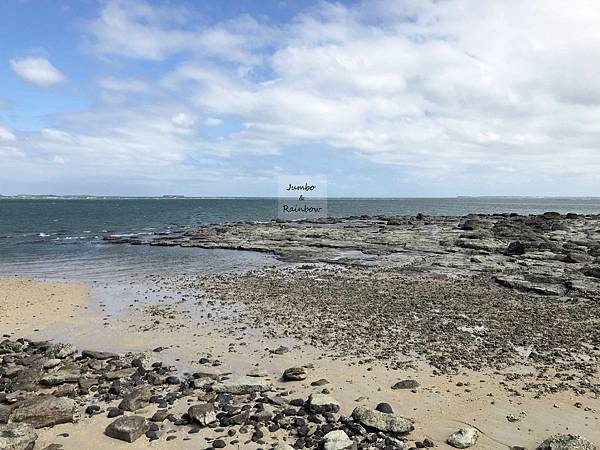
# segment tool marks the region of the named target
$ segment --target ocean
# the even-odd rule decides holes
[[[205,250],[194,248],[183,248],[113,245],[102,242],[102,236],[107,234],[144,235],[172,232],[207,224],[237,221],[267,221],[278,216],[278,199],[274,198],[9,198],[0,198],[0,275],[24,275],[47,279],[79,278],[86,280],[108,277],[169,271],[176,273],[218,272],[244,269],[279,263],[269,255],[225,250]],[[571,212],[586,214],[600,213],[600,198],[547,198],[462,197],[458,198],[421,198],[327,199],[327,215],[338,217],[357,215],[414,215],[418,213],[429,215],[465,215],[471,213],[495,213],[512,212],[522,214],[542,213],[546,211]]]

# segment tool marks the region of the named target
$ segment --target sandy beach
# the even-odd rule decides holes
[[[335,421],[356,415],[355,407],[373,409],[382,402],[392,409],[392,416],[409,422],[411,432],[374,434],[372,448],[417,448],[430,440],[439,448],[454,448],[446,442],[451,434],[462,428],[477,430],[478,438],[473,448],[491,449],[516,448],[534,449],[556,433],[581,435],[593,442],[600,442],[600,379],[597,369],[598,347],[592,344],[599,315],[595,301],[583,298],[545,297],[489,284],[486,279],[435,277],[393,269],[303,263],[299,265],[226,275],[151,276],[135,282],[102,282],[92,285],[47,283],[13,277],[0,281],[3,305],[2,328],[5,337],[69,343],[81,350],[112,352],[122,356],[107,360],[78,357],[41,371],[40,377],[77,369],[76,379],[62,379],[50,388],[40,384],[32,391],[74,398],[73,422],[37,429],[36,449],[59,443],[65,449],[85,448],[92,435],[95,448],[192,448],[218,446],[223,442],[229,448],[271,448],[277,443],[321,446],[317,419],[297,423],[281,412],[291,404],[310,411],[309,395],[323,392],[336,403]],[[147,371],[160,360],[175,379],[154,384],[138,380],[157,396],[175,393],[180,397],[169,405],[145,401],[134,414],[149,419],[164,406],[174,420],[154,420],[156,441],[142,437],[127,445],[107,436],[104,431],[114,419],[106,417],[108,409],[117,407],[125,394],[105,396],[114,378],[105,379],[107,371],[122,370],[123,392],[137,389],[131,383],[131,360],[139,357]],[[236,403],[268,405],[268,414],[236,424],[211,427],[202,426],[185,416],[190,404],[212,402],[227,410],[213,388],[229,374],[246,376],[260,384],[253,394],[234,396]],[[20,377],[11,376],[4,394],[14,402],[32,394],[15,388]],[[82,389],[86,378],[100,376],[92,390]],[[375,428],[364,425],[355,438],[362,440]],[[292,367],[299,375],[291,382],[282,374]],[[192,382],[200,378],[208,383],[203,387]],[[85,410],[95,404],[100,411]]]

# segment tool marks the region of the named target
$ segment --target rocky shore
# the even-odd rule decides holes
[[[425,436],[414,436],[415,425],[412,419],[398,415],[388,403],[380,403],[371,407],[358,406],[351,411],[342,411],[339,402],[331,396],[327,380],[316,380],[310,384],[315,390],[306,398],[295,398],[286,387],[275,387],[261,371],[245,374],[233,374],[219,371],[219,363],[206,358],[198,361],[198,371],[180,374],[156,358],[148,358],[146,353],[120,355],[108,352],[86,350],[79,352],[72,345],[22,339],[4,339],[0,344],[1,365],[0,372],[0,449],[29,450],[36,448],[37,430],[71,422],[84,422],[94,416],[105,415],[110,421],[104,431],[106,437],[131,444],[141,439],[150,442],[161,439],[166,442],[178,440],[173,430],[180,427],[188,431],[184,440],[197,441],[198,448],[259,448],[280,450],[310,448],[330,450],[355,449],[411,449],[435,447],[439,444]],[[592,450],[597,447],[582,436],[558,434],[550,437],[538,446],[538,450]],[[446,443],[455,448],[468,448],[477,444],[481,431],[476,426],[464,426],[448,436]],[[301,366],[284,370],[281,379],[283,383],[292,384],[307,379],[307,370]],[[63,449],[62,444],[52,443],[45,450]],[[498,448],[519,449],[523,447],[499,444]],[[398,388],[410,388],[410,384]]]
[[[583,215],[548,212],[540,215],[497,214],[493,215],[474,214],[462,217],[422,216],[391,216],[332,218],[309,221],[288,222],[277,220],[265,223],[233,223],[204,227],[166,236],[158,236],[145,241],[137,237],[104,236],[106,242],[244,250],[273,253],[283,260],[294,262],[317,262],[349,266],[395,267],[404,273],[457,278],[483,277],[493,283],[512,290],[544,296],[600,299],[600,215]]]
[[[54,284],[16,278],[0,280],[4,309],[0,314],[3,338],[0,342],[0,449],[226,448],[245,449],[390,449],[442,448],[572,450],[591,450],[600,437],[600,216],[548,213],[541,215],[473,215],[465,217],[357,217],[301,222],[235,223],[213,226],[150,238],[106,236],[106,243],[214,248],[272,253],[286,263],[251,271],[243,270],[222,274],[166,273],[104,279],[84,285]]]

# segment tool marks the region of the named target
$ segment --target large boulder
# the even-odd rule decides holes
[[[142,435],[148,431],[149,427],[145,418],[141,416],[123,416],[118,418],[110,424],[109,424],[105,430],[105,434],[109,437],[131,443],[138,439]]]
[[[213,385],[213,391],[217,393],[225,393],[237,395],[249,394],[255,392],[264,392],[270,390],[270,387],[266,380],[260,378],[244,376],[232,376],[227,379]]]
[[[476,444],[479,435],[478,431],[474,428],[470,427],[465,427],[453,433],[448,437],[447,442],[451,447],[462,449],[468,448]]]
[[[398,433],[407,433],[415,429],[412,421],[408,419],[384,413],[364,407],[358,405],[352,413],[352,417],[357,421],[360,422],[363,426],[376,429],[380,431]]]
[[[323,450],[355,450],[357,447],[356,443],[350,439],[346,433],[342,430],[336,430],[328,433],[324,436],[323,443]]]
[[[73,400],[66,398],[58,398],[52,395],[44,395],[27,399],[16,405],[10,413],[9,422],[26,423],[36,428],[48,427],[64,423],[73,422],[76,406]]]
[[[131,392],[124,396],[123,400],[119,403],[119,408],[126,411],[136,411],[148,405],[148,403],[152,394],[149,388],[145,386],[134,388]]]
[[[536,450],[596,450],[596,446],[584,437],[578,435],[566,434],[557,434],[545,440]]]
[[[28,425],[20,423],[10,423],[12,424],[0,425],[0,449],[5,450],[32,450],[38,437],[37,433]]]

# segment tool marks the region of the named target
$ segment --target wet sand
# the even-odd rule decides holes
[[[409,434],[408,443],[430,436],[440,448],[450,448],[444,442],[450,433],[467,424],[478,428],[483,434],[474,448],[499,449],[520,446],[533,449],[550,435],[561,432],[580,434],[595,442],[600,442],[600,398],[590,393],[578,394],[568,389],[539,396],[519,389],[519,381],[507,383],[507,374],[531,371],[527,366],[513,367],[503,371],[484,369],[477,371],[465,369],[452,374],[434,375],[435,368],[422,361],[412,367],[388,369],[384,360],[357,365],[357,360],[332,358],[321,348],[304,343],[296,337],[270,333],[266,327],[250,326],[242,320],[236,325],[226,324],[227,316],[256,321],[256,317],[225,304],[210,300],[202,301],[169,278],[155,277],[136,283],[88,287],[84,285],[49,283],[13,278],[0,281],[2,312],[0,324],[3,333],[35,339],[59,339],[83,348],[120,352],[146,352],[152,358],[175,364],[182,372],[200,369],[199,358],[204,357],[221,361],[218,370],[244,374],[258,367],[267,373],[274,386],[289,391],[291,398],[303,398],[321,389],[310,386],[311,382],[324,378],[332,396],[341,403],[341,413],[348,415],[357,404],[372,407],[383,401],[391,404],[396,414],[414,419],[416,429]],[[215,433],[203,428],[200,433],[188,435],[186,427],[178,427],[166,422],[162,439],[150,443],[144,436],[131,445],[103,436],[103,429],[112,421],[102,414],[91,417],[82,416],[78,423],[58,425],[52,428],[38,430],[40,435],[36,449],[52,443],[62,444],[65,449],[96,448],[203,448],[204,437]],[[287,367],[307,366],[308,379],[298,382],[282,382],[279,377]],[[405,379],[416,380],[420,385],[414,390],[391,390],[392,384]],[[184,401],[174,405],[173,412],[182,413],[188,408]],[[282,345],[290,348],[289,352],[279,355],[271,351]],[[154,412],[154,405],[137,412],[148,417]],[[229,448],[260,448],[257,444],[240,444]],[[164,439],[172,429],[178,439],[168,442]],[[167,347],[159,352],[151,352],[158,347]],[[519,420],[513,422],[508,420],[509,415]],[[90,438],[94,440],[93,447],[89,447]],[[287,313],[282,303],[281,314]]]

